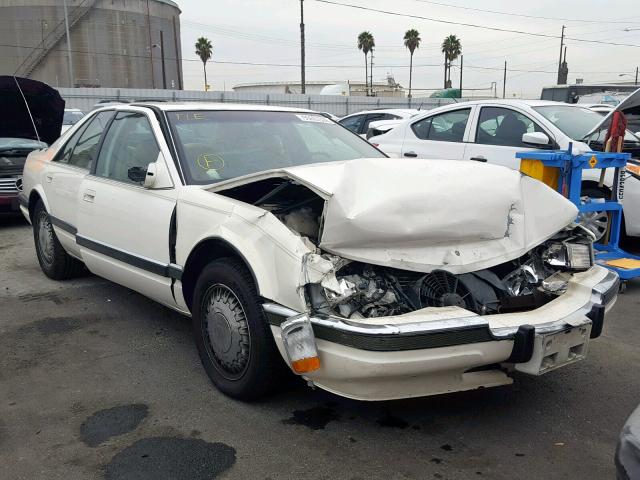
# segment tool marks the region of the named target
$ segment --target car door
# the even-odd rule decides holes
[[[522,137],[524,133],[541,132],[551,136],[546,132],[534,121],[522,112],[510,108],[499,106],[482,106],[479,110],[478,118],[474,126],[474,132],[472,140],[467,146],[465,153],[465,159],[491,163],[500,165],[519,170],[521,161],[515,157],[516,152],[532,149],[532,146],[522,142]]]
[[[401,153],[403,157],[416,158],[463,160],[466,146],[465,139],[468,134],[470,116],[472,111],[472,107],[467,107],[449,111],[421,118],[409,124],[405,131],[405,136]]]
[[[169,236],[177,198],[176,188],[148,189],[142,185],[149,163],[165,161],[160,151],[168,151],[161,131],[155,119],[139,110],[117,112],[108,128],[92,171],[82,182],[77,242],[80,246],[82,256],[89,269],[98,275],[128,287],[164,304],[175,306],[172,291],[173,284]]]
[[[80,256],[79,249],[75,237],[78,221],[78,208],[80,200],[80,189],[83,179],[89,172],[93,165],[101,137],[107,124],[115,112],[105,111],[95,115],[72,135],[47,165],[42,181],[43,187],[48,204],[50,217],[58,238],[66,251],[75,256]]]

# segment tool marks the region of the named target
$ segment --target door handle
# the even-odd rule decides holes
[[[412,151],[408,151],[410,152],[405,152],[404,155],[405,157],[416,158],[418,156],[417,153],[416,153]]]
[[[93,203],[95,198],[95,191],[91,190],[85,190],[84,194],[83,195],[83,200],[87,202]]]
[[[45,177],[47,183],[51,183],[53,178],[54,177],[50,174],[46,174]]]
[[[475,157],[471,157],[470,160],[474,161],[483,162],[487,162],[487,158],[483,156],[477,156]]]

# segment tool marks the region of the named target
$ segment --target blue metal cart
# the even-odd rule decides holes
[[[623,208],[620,202],[624,192],[624,168],[631,156],[627,153],[589,152],[577,155],[572,155],[571,145],[568,151],[529,151],[516,153],[516,157],[525,160],[538,160],[546,167],[558,168],[559,172],[556,188],[562,194],[575,204],[580,212],[608,211],[610,218],[609,236],[606,243],[594,243],[595,262],[617,272],[622,280],[627,280],[640,276],[640,257],[627,253],[619,247]],[[582,183],[582,171],[589,169],[605,169],[610,168],[615,169],[612,199],[602,203],[585,201],[581,197]]]

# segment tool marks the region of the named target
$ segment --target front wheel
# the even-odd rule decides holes
[[[281,380],[287,371],[284,361],[278,351],[260,302],[252,277],[241,262],[230,258],[224,258],[206,265],[196,283],[192,310],[194,335],[200,358],[209,377],[219,390],[232,397],[244,400],[256,399],[273,391],[282,384]]]
[[[35,207],[32,222],[35,247],[38,260],[42,271],[50,278],[56,280],[63,280],[77,276],[84,271],[84,265],[79,261],[69,256],[60,243],[56,235],[45,207],[40,199]]]

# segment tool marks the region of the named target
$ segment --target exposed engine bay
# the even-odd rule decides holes
[[[313,253],[309,254],[329,262],[333,266],[320,281],[310,281],[305,284],[305,295],[310,310],[317,313],[355,319],[400,315],[425,308],[456,306],[482,315],[532,310],[549,302],[565,292],[573,271],[584,271],[593,265],[592,234],[579,225],[572,225],[559,232],[553,237],[517,259],[485,269],[468,273],[454,274],[444,268],[423,272],[404,270],[346,259],[321,250],[318,245],[322,235],[324,200],[307,188],[289,179],[271,178],[225,191],[224,195],[239,199],[269,211],[294,233],[299,235]]]
[[[425,273],[406,271],[346,260],[338,257],[324,254],[324,258],[330,259],[336,266],[335,279],[306,285],[306,294],[310,306],[315,312],[347,318],[367,318],[400,315],[424,308],[455,306],[483,315],[532,310],[549,302],[565,292],[572,273],[590,268],[593,263],[593,256],[590,236],[579,226],[564,231],[520,258],[488,269],[456,275],[442,269]]]

